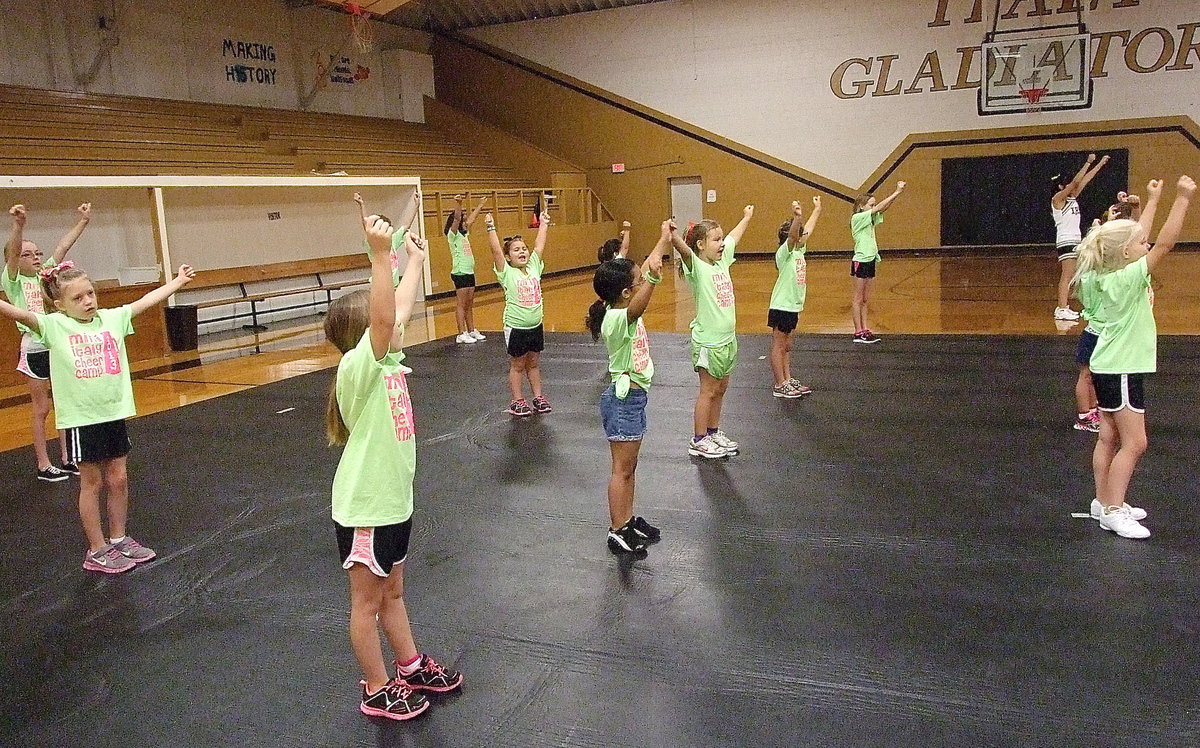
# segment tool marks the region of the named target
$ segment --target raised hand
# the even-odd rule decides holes
[[[27,219],[27,208],[22,204],[16,204],[9,209],[9,213],[13,218],[14,223],[24,227]]]
[[[453,200],[460,205],[465,201],[465,195],[461,194],[457,194],[453,196]]]
[[[182,285],[185,285],[195,278],[196,274],[193,268],[190,265],[184,264],[180,266],[175,280]]]
[[[364,218],[364,227],[368,243],[373,253],[391,253],[391,238],[395,230],[390,224],[375,214]]]
[[[802,204],[798,201],[792,201],[792,208],[794,218],[799,218],[803,216],[803,211]]]
[[[752,217],[754,213],[755,207],[754,205],[746,205],[743,211],[744,218],[748,219]]]
[[[1159,179],[1152,179],[1147,183],[1146,192],[1151,199],[1159,197],[1161,194],[1163,186],[1163,180]]]
[[[631,229],[631,223],[628,221],[623,221],[621,225],[622,230],[627,230]]]
[[[816,194],[812,199],[814,210],[819,210],[821,207],[821,196]]]
[[[488,212],[490,213],[486,213],[484,217],[485,225],[490,228],[495,228],[495,220],[492,213]]]
[[[353,200],[358,204],[361,209],[365,207],[364,201],[360,193],[356,192],[353,195]]]
[[[897,192],[902,192],[906,187],[906,182],[904,181],[899,181],[897,184]]]
[[[1190,176],[1184,175],[1179,178],[1177,185],[1177,195],[1189,197],[1195,192],[1196,186],[1195,182]]]
[[[77,210],[82,220],[90,221],[91,215],[91,202],[85,202],[78,206]]]
[[[539,223],[549,225],[551,221],[551,217],[547,210],[542,210],[539,217]]]
[[[423,260],[427,247],[426,241],[410,232],[406,236],[406,251],[410,259],[415,257],[418,261]]]

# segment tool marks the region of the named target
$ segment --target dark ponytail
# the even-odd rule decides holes
[[[593,288],[599,299],[590,306],[584,323],[594,340],[599,340],[602,324],[607,308],[619,300],[623,291],[633,285],[635,266],[633,262],[626,258],[618,257],[605,262],[598,267],[594,275]]]

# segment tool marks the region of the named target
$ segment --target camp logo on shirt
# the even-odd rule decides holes
[[[799,285],[806,285],[806,260],[804,256],[801,256],[798,261],[794,261],[795,268],[796,282]]]
[[[122,370],[117,340],[107,331],[96,333],[78,333],[69,335],[68,341],[74,361],[76,379],[88,379],[97,378],[107,375],[120,374]]]
[[[28,310],[31,312],[41,314],[45,312],[44,298],[41,284],[38,279],[27,279],[21,276],[21,284]]]
[[[635,335],[632,342],[632,372],[641,373],[645,371],[650,363],[650,359],[648,337],[642,320],[639,318],[637,322]]]
[[[722,308],[735,306],[734,291],[731,279],[727,272],[713,273],[712,278],[715,290],[717,303]]]
[[[389,253],[391,269],[393,272],[397,272],[400,267],[400,259],[398,255],[394,249]]]
[[[394,375],[385,375],[384,379],[390,407],[398,440],[405,441],[414,437],[415,433],[410,396],[407,387],[406,377],[402,372]]]
[[[542,303],[542,297],[540,285],[540,279],[535,277],[518,278],[516,285],[517,302],[520,306],[533,307]]]

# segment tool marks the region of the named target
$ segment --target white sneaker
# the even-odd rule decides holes
[[[1132,518],[1138,521],[1145,519],[1148,513],[1142,508],[1134,507],[1124,503],[1123,508],[1128,509]],[[1103,508],[1098,499],[1094,499],[1091,503],[1090,508],[1090,514],[1093,519],[1099,520],[1103,514]]]
[[[1068,307],[1056,307],[1054,311],[1054,318],[1057,320],[1076,320],[1080,318],[1080,313],[1073,310]]]
[[[466,344],[473,344],[477,342],[477,341],[471,334],[467,333],[463,333],[458,335],[455,339],[455,343]]]
[[[486,339],[486,336],[476,329],[469,332],[468,334],[473,337],[477,341],[481,341]]]
[[[728,452],[714,441],[711,435],[703,437],[699,442],[689,438],[689,445],[688,452],[690,455],[703,457],[709,459],[713,459],[728,456]]]
[[[1126,506],[1115,509],[1106,509],[1099,519],[1099,523],[1102,528],[1115,533],[1122,537],[1133,539],[1144,539],[1150,537],[1151,532],[1131,516],[1130,509]]]
[[[738,454],[740,444],[728,438],[726,434],[722,431],[718,430],[715,434],[711,434],[707,437],[724,450],[728,454],[732,456]]]

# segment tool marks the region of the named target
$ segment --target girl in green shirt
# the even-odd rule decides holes
[[[1078,247],[1078,262],[1072,285],[1090,284],[1102,325],[1090,365],[1101,416],[1100,432],[1093,456],[1096,501],[1092,508],[1102,528],[1127,538],[1145,539],[1151,532],[1137,521],[1146,513],[1126,503],[1126,492],[1136,465],[1148,445],[1145,425],[1144,376],[1156,370],[1156,327],[1153,314],[1152,271],[1178,240],[1196,183],[1188,176],[1181,176],[1178,181],[1175,201],[1153,247],[1143,224],[1125,219],[1112,220],[1092,230]]]
[[[90,223],[91,203],[83,203],[77,209],[79,221],[58,243],[50,257],[43,260],[42,252],[36,244],[23,238],[28,212],[24,205],[13,205],[9,211],[12,221],[10,237],[5,247],[5,264],[0,284],[9,301],[16,306],[38,313],[45,312],[40,271],[59,265]],[[62,468],[55,467],[50,460],[45,430],[45,423],[51,407],[51,390],[49,352],[39,339],[19,323],[18,330],[22,334],[17,371],[26,377],[31,399],[31,423],[33,444],[39,481],[59,482],[79,473],[78,467],[68,459],[65,433],[60,430],[59,435]]]
[[[510,358],[508,380],[512,400],[506,412],[518,417],[526,417],[535,413],[548,413],[553,410],[543,392],[540,371],[540,354],[544,349],[543,305],[540,281],[543,269],[542,259],[547,239],[550,215],[542,210],[532,251],[520,235],[499,239],[492,213],[484,215],[487,233],[494,260],[494,270],[505,294],[505,305],[503,317],[506,347]],[[533,394],[532,403],[525,401],[523,387],[527,378]]]
[[[654,372],[642,316],[647,308],[655,285],[661,281],[661,256],[669,245],[673,222],[667,221],[662,224],[661,238],[639,269],[626,257],[616,257],[601,264],[594,276],[593,287],[599,299],[589,308],[586,324],[594,339],[603,339],[608,350],[611,384],[601,397],[600,410],[603,426],[610,445],[612,468],[607,491],[611,522],[606,541],[613,552],[638,552],[660,537],[659,530],[633,513],[635,473],[641,444],[646,427],[647,395]]]
[[[719,427],[724,395],[737,360],[736,315],[734,292],[730,271],[736,246],[754,213],[754,205],[744,207],[742,219],[727,236],[718,223],[711,220],[702,220],[691,228],[685,241],[672,233],[673,244],[679,253],[684,276],[692,287],[697,307],[695,319],[691,323],[693,368],[699,374],[700,386],[694,410],[694,436],[689,440],[688,451],[690,455],[713,459],[737,454],[740,446],[722,432]]]
[[[867,324],[867,306],[870,288],[876,273],[876,265],[880,258],[874,227],[883,222],[883,214],[905,189],[906,183],[900,180],[894,192],[882,201],[877,202],[873,194],[868,193],[861,195],[856,199],[850,225],[855,246],[850,273],[855,280],[851,306],[854,329],[853,343],[871,344],[880,341],[870,330]]]
[[[807,223],[803,223],[802,205],[797,200],[792,203],[793,215],[779,227],[779,245],[775,258],[778,276],[772,292],[768,314],[768,327],[772,329],[772,344],[770,362],[774,380],[772,391],[774,397],[795,399],[810,393],[811,389],[792,377],[790,369],[791,338],[797,326],[799,314],[804,308],[807,287],[806,242],[814,229],[821,211],[821,199],[817,195],[813,199],[813,211]]]
[[[466,196],[460,194],[454,196],[455,206],[448,217],[443,232],[447,239],[452,259],[451,278],[456,291],[456,322],[459,333],[455,341],[469,345],[487,338],[475,328],[473,317],[473,307],[476,284],[475,264],[468,234],[471,226],[487,203],[488,197],[482,198],[477,206],[464,218],[463,202]]]
[[[56,312],[42,315],[0,301],[0,313],[20,323],[36,334],[50,351],[51,376],[55,387],[55,427],[67,431],[68,457],[80,467],[79,513],[88,544],[83,563],[84,570],[118,574],[132,569],[135,564],[155,559],[156,554],[127,535],[128,494],[127,457],[130,447],[125,420],[136,414],[124,338],[133,333],[132,318],[164,301],[195,277],[190,266],[182,265],[175,279],[129,304],[115,309],[99,309],[93,284],[86,274],[67,261],[42,272],[44,293]],[[110,535],[106,539],[101,525],[100,495],[106,491]]]
[[[332,494],[332,516],[342,567],[348,571],[351,601],[350,640],[363,674],[360,712],[395,720],[407,720],[425,711],[430,703],[420,691],[446,692],[461,686],[462,674],[446,669],[416,648],[403,596],[403,572],[411,535],[412,487],[416,463],[416,439],[406,375],[410,370],[402,364],[403,330],[417,296],[424,259],[424,243],[410,232],[406,237],[407,263],[399,286],[393,290],[390,258],[393,230],[389,223],[374,215],[363,219],[371,254],[370,290],[343,295],[330,305],[325,322],[326,338],[343,353],[326,408],[326,430],[331,445],[345,445],[334,479]],[[396,655],[397,676],[389,677],[380,642],[381,629]]]

